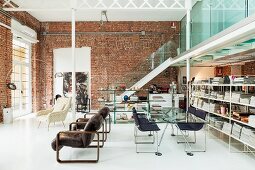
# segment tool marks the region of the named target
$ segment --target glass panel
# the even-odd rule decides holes
[[[22,104],[25,103],[29,103],[29,97],[22,97]]]
[[[191,23],[192,21],[191,28],[191,47],[193,47],[206,39],[208,39],[210,36],[210,0],[203,0],[205,1],[200,1],[196,3],[197,4],[193,6],[191,13]]]
[[[27,110],[29,107],[29,105],[27,104],[22,104],[22,108],[23,110]]]
[[[29,68],[26,66],[22,66],[22,74],[28,74],[29,72]]]
[[[181,21],[181,26],[180,35],[181,33],[180,40],[180,53],[184,52],[185,50],[186,52],[186,15]]]
[[[29,75],[24,74],[20,75],[22,76],[22,81],[25,82],[25,81],[28,82],[29,80]]]
[[[198,1],[193,7],[191,11],[191,48],[198,44],[202,42],[212,36],[224,30],[229,27],[245,18],[246,12],[247,14],[245,0],[216,0],[218,1],[212,0],[205,0],[201,1]],[[181,52],[185,52],[185,42],[186,36],[185,38],[186,31],[185,26],[186,22],[184,17],[181,22]],[[249,1],[249,13],[254,13],[255,0],[251,0],[252,2]]]
[[[254,14],[255,12],[255,0],[248,0],[248,14],[249,16]]]

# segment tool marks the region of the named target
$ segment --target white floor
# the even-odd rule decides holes
[[[168,169],[211,170],[209,169],[228,170],[249,170],[254,169],[255,165],[254,156],[241,153],[230,153],[227,144],[214,136],[210,135],[207,136],[207,152],[203,153],[195,153],[193,157],[187,156],[184,151],[184,145],[176,143],[176,137],[172,137],[170,134],[170,127],[167,131],[160,148],[163,155],[159,157],[151,153],[141,154],[136,154],[133,133],[133,125],[129,124],[120,124],[112,126],[112,130],[104,147],[100,151],[100,161],[95,164],[58,164],[55,158],[55,152],[52,150],[50,145],[52,140],[56,135],[58,131],[64,130],[63,126],[59,123],[51,127],[49,133],[47,130],[46,124],[42,124],[39,130],[37,127],[38,123],[32,115],[17,119],[16,119],[13,124],[4,125],[0,124],[0,132],[1,136],[0,141],[0,170],[70,170],[87,169],[92,170],[96,169],[109,170],[129,170],[144,169],[142,170]],[[66,148],[61,150],[62,158],[83,158],[95,156],[95,153],[93,149],[76,149]],[[198,140],[202,141],[203,133],[198,133]],[[162,123],[161,128],[162,130],[164,126]],[[148,149],[148,146],[141,149]],[[151,145],[149,149],[153,149]]]

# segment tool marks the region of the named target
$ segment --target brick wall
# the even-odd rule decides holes
[[[10,82],[10,75],[8,78],[7,75],[9,71],[12,67],[12,34],[10,30],[2,26],[0,26],[0,107],[1,105],[0,112],[0,122],[4,121],[3,120],[2,112],[2,108],[5,106],[10,107],[11,103],[11,97],[10,89],[9,91],[6,87],[6,82]],[[0,22],[1,22],[7,25],[10,25],[10,18],[5,17],[4,15],[0,13]],[[7,81],[6,79],[7,77]]]
[[[92,66],[91,70],[92,80],[91,78],[92,104],[93,108],[98,107],[97,102],[99,95],[97,91],[101,87],[106,88],[124,77],[128,78],[128,73],[132,73],[135,67],[139,67],[140,64],[144,62],[151,53],[155,51],[164,43],[170,40],[178,44],[178,38],[177,36],[179,28],[175,30],[171,28],[171,22],[111,22],[105,23],[102,28],[98,22],[78,22],[76,26],[76,32],[97,32],[99,33],[87,34],[79,34],[76,38],[76,47],[88,46],[92,48],[91,54]],[[52,98],[53,80],[52,76],[53,74],[53,49],[60,48],[71,48],[71,35],[42,35],[41,42],[42,51],[41,52],[42,59],[48,64],[46,69],[47,87],[47,105],[48,107]],[[71,23],[63,23],[47,22],[42,24],[42,32],[53,33],[70,33],[71,29]],[[129,32],[125,34],[99,34],[101,31],[108,32]],[[132,34],[128,34],[134,32],[139,32],[141,31],[145,31],[146,35]],[[165,79],[170,79],[164,75],[163,75],[159,75]],[[173,53],[177,52],[175,47],[173,52]],[[157,81],[157,83],[161,83],[161,81]],[[155,78],[159,80],[161,78]]]
[[[245,63],[244,67],[243,65],[242,68],[243,75],[255,75],[255,61],[251,62]]]
[[[12,35],[11,31],[1,26],[0,27],[0,82],[0,106],[6,105],[6,101],[7,101],[5,96],[6,90],[6,86],[5,77],[7,76],[7,72],[12,68]],[[40,103],[43,94],[41,92],[43,91],[40,87],[39,85],[41,78],[40,76],[35,76],[40,73],[41,62],[38,60],[36,60],[40,58],[39,48],[39,44],[38,43],[36,44],[32,44],[32,90],[33,102],[32,100],[33,111],[40,109],[42,105],[41,102]],[[38,34],[39,36],[40,30],[40,22],[35,18],[28,13],[26,12],[9,12],[9,13],[13,18],[17,20],[22,24],[27,26],[35,30]],[[6,24],[10,26],[11,24],[11,19],[0,13],[0,22],[6,23]],[[11,106],[11,95],[10,90],[7,90],[8,102],[7,107]],[[2,122],[2,108],[0,108],[0,122]],[[0,0],[0,4],[2,7],[3,1],[4,0]],[[8,82],[10,82],[10,75],[8,75]]]

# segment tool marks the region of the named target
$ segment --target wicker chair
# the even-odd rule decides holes
[[[51,123],[60,122],[62,122],[63,126],[65,127],[64,123],[63,121],[65,120],[68,112],[71,105],[71,98],[67,98],[61,97],[56,102],[56,103],[53,108],[47,110],[43,110],[39,111],[36,113],[36,117],[39,122],[38,129],[42,121],[43,122],[47,122],[48,124],[48,130]]]

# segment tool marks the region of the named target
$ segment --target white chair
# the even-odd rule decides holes
[[[39,111],[36,113],[36,117],[39,122],[38,129],[42,121],[43,122],[47,122],[48,124],[48,131],[49,129],[49,125],[52,123],[58,122],[62,122],[62,123],[65,128],[64,122],[63,122],[66,118],[68,112],[71,105],[71,98],[67,98],[61,97],[62,98],[58,98],[58,99],[53,107],[53,108],[47,110],[43,110]]]

